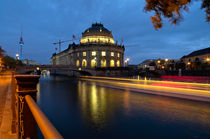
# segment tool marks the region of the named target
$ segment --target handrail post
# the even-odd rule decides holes
[[[18,137],[19,139],[23,139],[28,138],[33,139],[37,138],[37,125],[35,120],[27,104],[25,99],[25,95],[30,95],[36,102],[36,96],[37,90],[36,86],[39,81],[40,76],[36,75],[15,75],[16,83],[16,100],[17,112],[16,110],[17,116],[17,125]]]

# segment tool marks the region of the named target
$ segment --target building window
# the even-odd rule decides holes
[[[86,56],[86,52],[83,52],[83,56]]]
[[[111,56],[114,57],[114,52],[111,52]]]
[[[101,54],[102,56],[106,56],[106,52],[104,51],[102,51]]]
[[[96,58],[95,58],[91,60],[91,66],[92,68],[96,67]]]
[[[76,66],[79,67],[79,60],[76,61]]]
[[[101,67],[106,67],[106,60],[101,60]]]
[[[118,52],[117,57],[120,57],[120,53],[119,54]]]
[[[112,60],[110,62],[110,67],[114,67],[115,66],[115,62],[116,61]]]
[[[120,67],[120,61],[118,59],[116,65],[117,63],[117,67]]]
[[[96,51],[92,51],[92,56],[96,56]]]
[[[79,51],[77,54],[77,57],[79,57]]]
[[[82,63],[82,67],[86,67],[87,66],[87,62],[86,59],[83,59]]]

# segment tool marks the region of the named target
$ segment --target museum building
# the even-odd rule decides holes
[[[57,54],[55,52],[51,58],[51,64],[54,65],[67,65],[74,66],[80,68],[93,68],[116,67],[123,67],[123,60],[125,47],[121,44],[121,45],[117,44],[113,38],[112,33],[112,32],[107,29],[100,23],[93,23],[91,27],[87,29],[82,33],[82,37],[79,44],[74,44],[76,43],[69,44],[68,48],[65,50]]]

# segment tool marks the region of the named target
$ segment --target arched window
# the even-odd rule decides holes
[[[91,66],[92,68],[96,67],[96,58],[95,58],[91,60]]]
[[[116,64],[118,68],[119,66],[120,68],[120,61],[118,59]]]
[[[114,67],[115,65],[115,61],[114,60],[110,60],[110,67]]]
[[[80,63],[78,59],[76,62],[76,65],[78,68]]]
[[[106,60],[101,60],[101,67],[106,67]]]
[[[82,64],[83,67],[86,67],[87,66],[87,62],[86,59],[83,59]]]

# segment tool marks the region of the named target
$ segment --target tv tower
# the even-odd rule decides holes
[[[24,43],[23,41],[22,30],[22,26],[21,29],[21,35],[19,43],[20,47],[20,60],[23,60],[23,54],[22,52],[23,50],[22,51]]]

